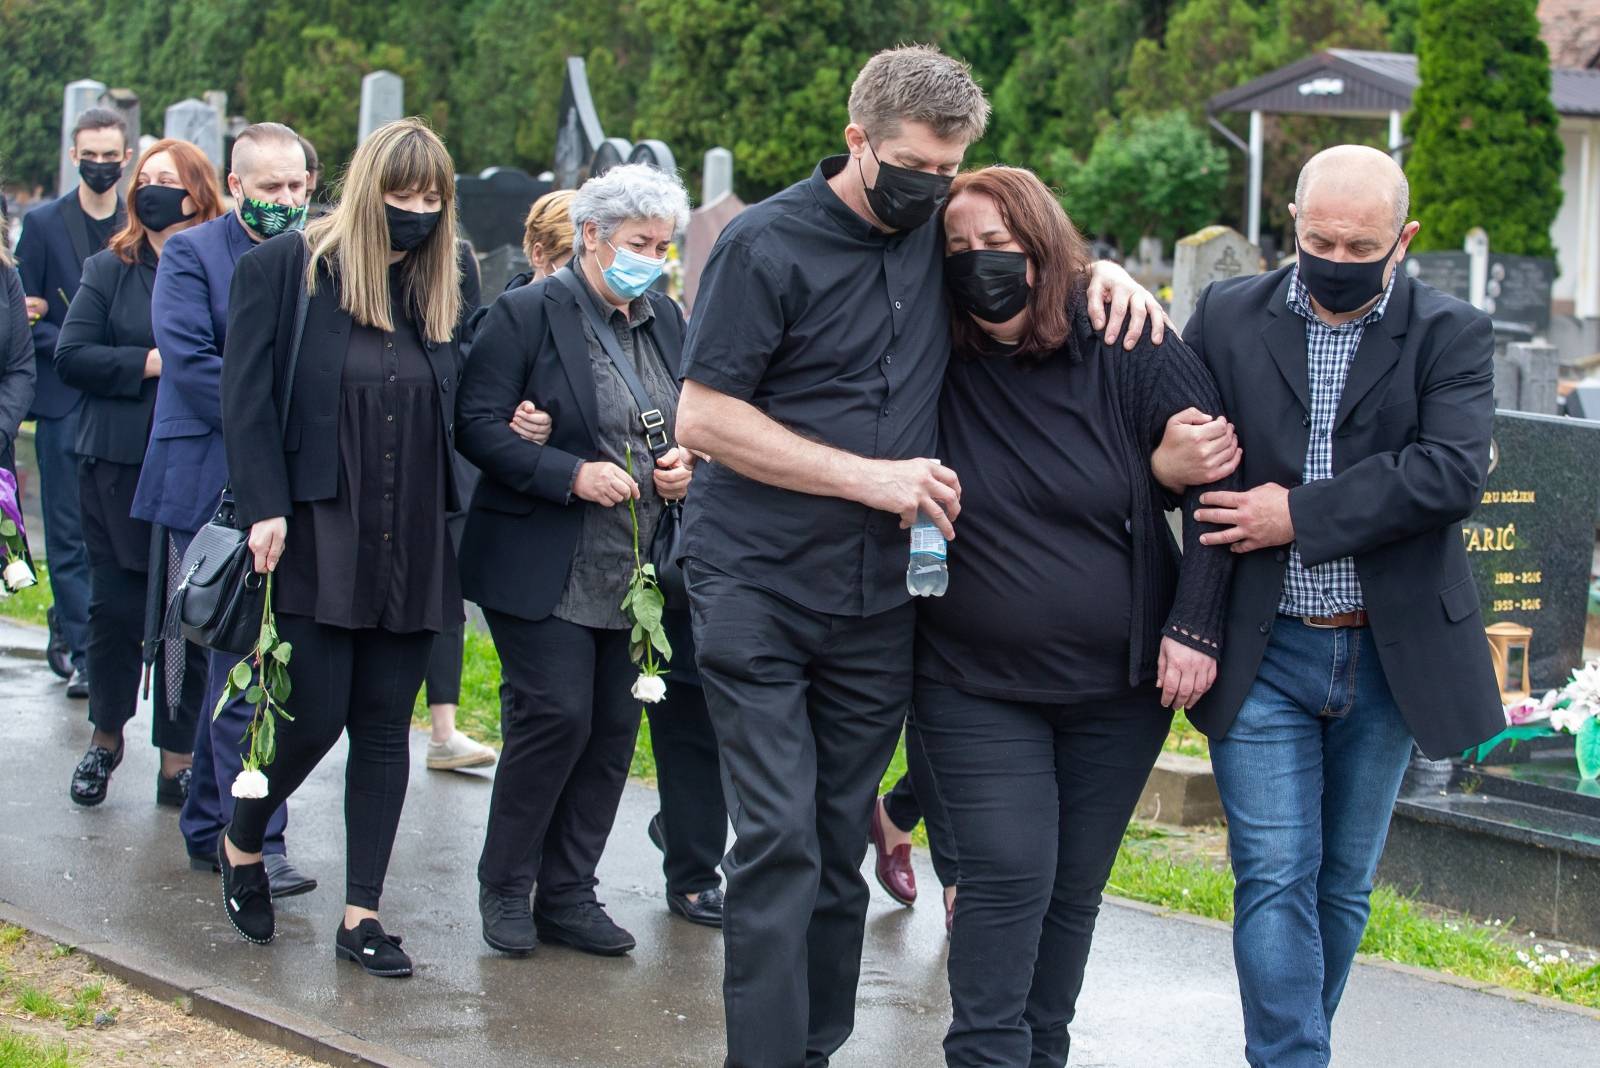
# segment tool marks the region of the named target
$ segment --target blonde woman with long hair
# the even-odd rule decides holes
[[[240,798],[219,849],[226,912],[237,930],[252,942],[271,942],[276,924],[261,853],[267,821],[345,732],[350,742],[346,774],[347,890],[335,953],[377,976],[411,975],[411,960],[378,920],[379,901],[407,786],[409,719],[436,634],[462,619],[461,594],[444,514],[459,505],[451,458],[458,354],[455,336],[461,308],[453,164],[441,141],[421,120],[405,119],[383,126],[356,150],[335,209],[299,234],[276,236],[241,258],[233,281],[222,380],[224,438],[237,521],[248,528],[256,571],[273,573],[272,596],[280,638],[291,643],[289,716],[277,726],[275,759],[266,767],[266,797]],[[297,304],[303,288],[309,297],[297,358],[292,353]]]

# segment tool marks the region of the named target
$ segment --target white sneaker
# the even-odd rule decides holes
[[[431,770],[456,770],[495,764],[497,757],[496,752],[491,747],[477,743],[457,730],[443,743],[429,742],[425,764]]]

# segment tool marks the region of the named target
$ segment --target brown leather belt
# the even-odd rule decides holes
[[[1363,628],[1368,626],[1368,613],[1362,609],[1329,616],[1310,616],[1296,617],[1307,626],[1320,629]]]

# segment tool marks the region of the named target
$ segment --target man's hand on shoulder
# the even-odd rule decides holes
[[[1160,302],[1119,265],[1106,259],[1092,263],[1086,299],[1090,320],[1096,331],[1102,332],[1106,344],[1116,344],[1126,319],[1127,330],[1124,339],[1124,349],[1133,349],[1149,323],[1151,343],[1159,345],[1163,341],[1166,328],[1171,325]]]
[[[1203,545],[1226,545],[1237,554],[1291,543],[1295,537],[1289,505],[1289,489],[1275,483],[1266,483],[1244,492],[1214,491],[1202,495],[1194,516],[1197,521],[1222,526],[1223,530],[1201,534],[1200,540]]]

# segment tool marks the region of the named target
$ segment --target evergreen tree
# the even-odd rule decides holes
[[[59,135],[64,87],[68,82],[94,76],[93,55],[84,40],[84,29],[98,12],[98,5],[87,0],[51,0],[40,2],[0,1],[0,37],[5,57],[0,64],[0,178],[30,187],[42,186],[47,194],[54,194],[59,161]]]
[[[1406,167],[1412,190],[1412,214],[1423,223],[1414,247],[1421,249],[1459,249],[1467,231],[1480,225],[1487,231],[1493,250],[1553,258],[1550,230],[1562,200],[1563,147],[1558,134],[1558,119],[1552,101],[1548,49],[1540,37],[1535,0],[1421,0],[1417,30],[1420,78],[1406,128],[1414,144]]]

